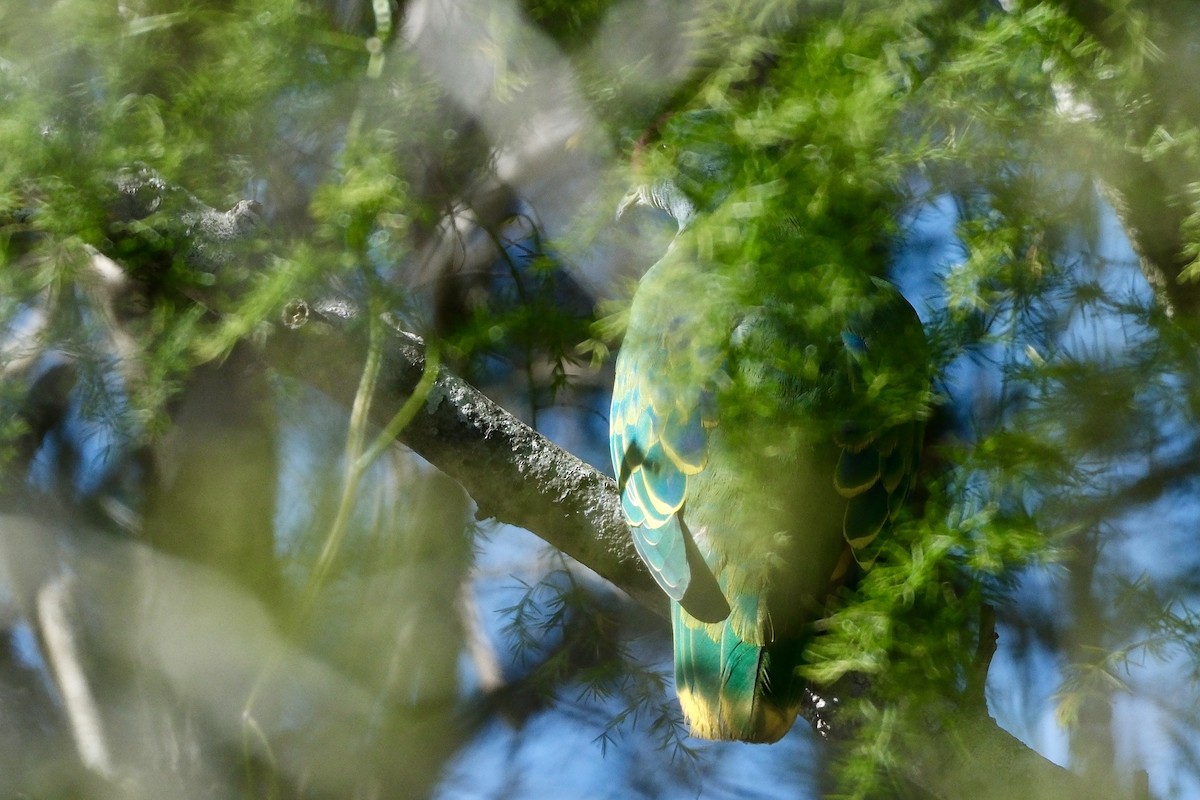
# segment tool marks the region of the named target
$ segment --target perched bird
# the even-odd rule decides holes
[[[693,233],[699,219],[722,203],[721,191],[691,191],[691,187],[726,179],[720,148],[681,154],[682,171],[629,193],[618,212],[643,205],[668,212],[680,228],[666,255],[642,277],[630,309],[627,331],[617,359],[610,420],[610,451],[637,551],[671,600],[676,691],[693,736],[772,743],[792,728],[804,687],[796,671],[815,621],[824,615],[831,592],[851,572],[875,557],[877,537],[897,512],[912,484],[921,441],[928,383],[924,335],[914,311],[894,287],[879,278],[861,277],[861,298],[829,326],[808,324],[804,300],[779,291],[748,298],[744,272],[723,268]]]

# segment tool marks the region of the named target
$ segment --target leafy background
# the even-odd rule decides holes
[[[1199,796],[1195,729],[1196,343],[1197,12],[1186,2],[532,2],[124,2],[8,0],[0,9],[0,318],[3,322],[5,636],[1,789],[12,796],[106,796],[783,797],[914,792],[902,764],[906,743],[944,735],[924,718],[938,697],[983,697],[998,725],[1103,791],[1162,798]],[[652,215],[614,222],[616,203],[634,182],[668,172],[694,141],[667,120],[694,109],[711,109],[733,158],[728,203],[702,228],[726,263],[747,267],[749,293],[787,288],[815,310],[847,302],[855,274],[887,272],[926,323],[939,378],[920,501],[870,575],[844,599],[812,653],[812,677],[870,676],[869,692],[841,698],[847,738],[832,749],[803,724],[775,747],[699,743],[683,736],[670,685],[668,630],[660,619],[529,533],[478,519],[462,490],[412,453],[395,447],[364,467],[358,456],[373,434],[361,415],[260,360],[291,298],[344,297],[427,337],[447,364],[554,441],[605,472],[609,365],[636,276],[665,251],[673,225]],[[102,754],[81,743],[47,635],[54,608],[74,619],[104,730]],[[246,200],[259,203],[253,235],[205,249],[187,215]],[[146,167],[172,187],[148,214],[120,214],[120,176]],[[97,279],[96,252],[114,260],[134,283],[117,291]],[[373,345],[349,338],[336,359],[367,366]],[[1003,774],[988,777],[996,797],[1008,796]]]

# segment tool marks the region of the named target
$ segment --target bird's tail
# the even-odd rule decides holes
[[[802,651],[802,641],[786,640],[764,645],[749,644],[736,635],[729,620],[718,624],[706,624],[696,621],[676,603],[672,603],[676,689],[684,715],[694,736],[709,739],[767,743],[777,741],[790,729],[799,710],[802,682],[795,673]]]

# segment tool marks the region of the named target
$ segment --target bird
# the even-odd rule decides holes
[[[869,274],[856,283],[862,297],[831,317],[837,325],[810,325],[804,299],[776,290],[749,297],[743,273],[719,263],[696,228],[730,193],[712,184],[730,181],[730,160],[719,145],[680,150],[674,175],[635,187],[619,204],[618,217],[638,206],[670,214],[679,228],[666,253],[638,282],[616,363],[610,414],[610,449],[624,513],[638,554],[671,602],[676,693],[691,734],[699,738],[768,743],[782,738],[794,724],[806,688],[798,671],[814,627],[840,583],[872,563],[880,547],[879,536],[896,518],[914,484],[927,406],[926,341],[916,312],[892,284]]]

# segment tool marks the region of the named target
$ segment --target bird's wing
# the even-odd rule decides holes
[[[929,383],[921,365],[928,362],[926,341],[917,315],[896,288],[878,279],[874,284],[881,301],[873,306],[872,313],[854,323],[841,337],[849,357],[855,394],[861,396],[882,387],[885,399],[888,383],[896,387],[910,413],[900,419],[880,424],[878,420],[887,418],[886,401],[873,401],[883,414],[863,415],[878,422],[874,425],[860,421],[846,427],[835,439],[841,450],[835,472],[834,487],[848,501],[842,530],[857,562],[864,567],[873,563],[877,550],[875,538],[903,504],[914,482],[923,439],[924,421],[911,415],[912,394]]]
[[[674,600],[681,602],[696,618],[716,622],[728,616],[729,610],[713,575],[687,529],[681,513],[686,500],[689,479],[706,467],[711,391],[698,387],[672,387],[661,380],[669,356],[666,348],[628,348],[623,351],[618,361],[610,418],[610,449],[617,472],[624,513],[631,528],[636,549],[661,587]]]
[[[856,560],[865,567],[874,561],[875,539],[905,500],[913,482],[920,448],[921,422],[910,421],[888,429],[881,434],[862,439],[843,441],[835,475],[835,488],[847,501],[843,532]]]

